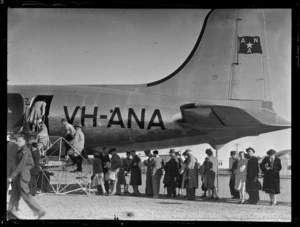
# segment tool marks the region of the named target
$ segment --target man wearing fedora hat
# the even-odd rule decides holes
[[[195,200],[195,192],[197,187],[198,189],[198,163],[196,158],[191,154],[191,150],[190,149],[186,149],[183,155],[187,157],[186,166],[186,174],[185,176],[187,179],[186,189],[187,193],[187,198],[190,200]]]
[[[259,196],[260,184],[258,180],[259,168],[258,163],[258,159],[254,156],[255,150],[252,148],[250,147],[246,149],[246,153],[247,152],[249,157],[247,167],[246,187],[246,191],[249,195],[249,200],[247,201],[251,204],[258,204],[260,199]]]
[[[175,149],[170,149],[169,153],[171,157],[171,158],[166,164],[164,168],[166,172],[165,175],[163,183],[164,183],[165,187],[167,187],[167,196],[170,197],[176,197],[176,183],[178,178],[179,172],[179,168],[178,161],[176,158],[175,151],[176,153]]]
[[[82,152],[84,148],[85,138],[85,137],[82,131],[82,127],[79,123],[74,126],[75,130],[74,139],[70,141],[71,148],[68,151],[69,156],[70,154],[71,160],[73,156],[73,159],[77,165],[77,169],[70,172],[82,172]]]

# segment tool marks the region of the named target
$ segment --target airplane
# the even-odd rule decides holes
[[[7,132],[22,132],[25,118],[27,117],[34,102],[45,99],[47,104],[45,122],[48,128],[50,136],[58,136],[61,131],[61,119],[66,118],[69,123],[74,124],[78,122],[82,125],[85,136],[85,147],[89,155],[105,146],[116,147],[118,151],[156,149],[194,145],[208,143],[214,148],[219,147],[231,141],[242,137],[259,135],[265,133],[290,128],[291,124],[282,118],[274,111],[270,75],[265,21],[263,10],[255,9],[211,9],[205,18],[198,39],[186,60],[171,74],[157,81],[143,84],[119,85],[102,85],[94,84],[72,85],[8,85],[8,93]]]

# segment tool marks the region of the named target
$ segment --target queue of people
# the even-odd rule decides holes
[[[143,163],[146,167],[146,176],[145,195],[149,197],[159,198],[161,192],[160,190],[161,178],[163,177],[164,190],[163,195],[167,189],[167,197],[173,198],[183,196],[184,188],[186,192],[185,198],[189,200],[196,200],[196,191],[199,186],[199,173],[202,181],[201,188],[204,194],[200,197],[207,200],[219,200],[216,185],[218,162],[211,149],[206,149],[207,156],[201,165],[190,149],[185,150],[181,157],[181,152],[171,148],[169,152],[170,158],[166,164],[157,151],[144,150],[147,158]],[[20,135],[16,138],[12,137],[7,145],[8,157],[8,186],[11,182],[12,190],[9,205],[9,211],[14,213],[18,208],[20,198],[21,196],[28,205],[39,218],[45,215],[45,211],[37,204],[33,197],[37,192],[37,177],[40,171],[39,166],[39,161],[41,154],[40,150],[49,145],[49,139],[47,129],[43,121],[39,118],[38,123],[39,135],[38,140],[33,140],[27,143],[25,135]],[[253,147],[246,148],[248,158],[245,158],[245,151],[236,152],[231,150],[230,154],[233,161],[230,171],[230,177],[229,186],[232,199],[237,199],[239,204],[259,204],[260,200],[259,194],[259,190],[262,190],[269,194],[270,200],[270,205],[276,205],[277,202],[276,195],[280,193],[280,183],[279,172],[281,169],[280,159],[275,156],[276,151],[270,149],[267,154],[259,166]],[[133,190],[132,196],[140,196],[139,186],[142,185],[142,162],[135,150],[127,151],[126,158],[121,159],[116,148],[103,147],[101,151],[94,152],[92,181],[92,186],[97,189],[97,194],[106,196],[123,195],[130,195],[129,190],[130,185]],[[63,130],[63,135],[69,143],[66,154],[77,168],[74,172],[82,172],[82,155],[85,140],[81,125],[77,123],[74,127],[62,118]],[[262,187],[258,178],[259,168],[261,169],[264,175]],[[245,198],[246,191],[250,197],[247,201]]]

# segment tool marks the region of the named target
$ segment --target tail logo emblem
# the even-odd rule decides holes
[[[241,54],[251,54],[258,53],[262,54],[262,48],[260,42],[260,37],[256,36],[244,36],[242,37],[238,37],[239,43],[239,49],[238,53]]]

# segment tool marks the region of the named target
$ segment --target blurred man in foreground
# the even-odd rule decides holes
[[[25,135],[20,135],[17,139],[18,150],[17,157],[17,164],[16,168],[9,178],[10,183],[14,178],[16,183],[12,189],[12,193],[10,199],[8,210],[10,212],[16,217],[16,210],[18,206],[21,196],[23,199],[33,212],[35,216],[36,214],[40,220],[46,213],[39,205],[30,194],[29,184],[30,180],[30,169],[34,166],[33,159],[31,153],[26,144]]]

